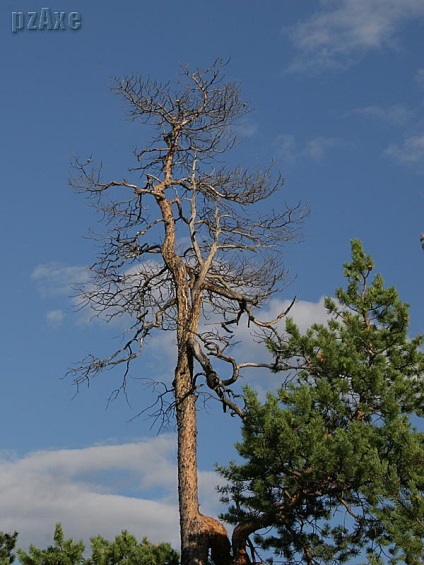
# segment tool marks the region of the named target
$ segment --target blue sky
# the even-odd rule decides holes
[[[67,534],[83,539],[98,532],[111,537],[125,527],[137,535],[178,543],[175,471],[175,444],[172,428],[158,436],[149,419],[134,418],[152,397],[139,378],[130,380],[128,403],[123,396],[107,406],[109,395],[119,383],[119,375],[107,373],[75,396],[71,381],[62,378],[68,368],[88,352],[105,353],[118,343],[123,327],[109,327],[76,310],[70,284],[83,279],[95,253],[93,242],[83,237],[98,222],[91,209],[68,186],[71,158],[76,154],[101,158],[111,175],[123,176],[132,163],[132,148],[147,139],[148,131],[125,120],[120,100],[107,89],[113,76],[135,73],[164,80],[175,78],[180,64],[206,68],[217,56],[228,60],[227,77],[241,82],[243,94],[255,109],[242,126],[247,139],[236,154],[245,165],[274,163],[287,181],[281,202],[307,202],[311,209],[303,243],[287,248],[286,261],[295,279],[290,287],[269,306],[270,314],[297,293],[300,301],[292,313],[302,326],[324,318],[322,299],[342,283],[342,263],[349,259],[350,239],[360,237],[387,283],[398,286],[401,298],[411,304],[411,335],[424,331],[423,279],[424,258],[418,238],[424,230],[424,65],[423,52],[424,2],[420,0],[263,1],[259,3],[158,0],[147,4],[134,1],[54,0],[47,6],[53,11],[80,12],[83,26],[78,30],[23,30],[12,34],[12,11],[36,11],[48,5],[24,0],[8,0],[0,5],[2,192],[0,231],[3,243],[0,289],[2,300],[2,391],[0,402],[3,434],[0,455],[0,530],[20,530],[21,543],[47,544],[57,520],[62,520]],[[203,512],[220,512],[212,463],[230,460],[240,424],[212,406],[200,418],[199,457]],[[173,365],[172,341],[168,336],[152,340],[143,364],[132,377],[156,375],[168,379]],[[278,384],[268,374],[251,377],[260,390]],[[261,352],[245,345],[245,355]]]

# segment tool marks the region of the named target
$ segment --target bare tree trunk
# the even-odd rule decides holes
[[[192,390],[191,371],[187,352],[180,351],[179,360],[176,370],[175,379],[176,412],[178,436],[178,485],[180,520],[181,542],[182,555],[181,559],[182,565],[204,565],[207,561],[207,549],[206,556],[199,549],[197,541],[199,529],[198,491],[197,468],[197,431],[195,397]]]
[[[198,498],[197,451],[196,397],[192,389],[192,362],[187,352],[181,352],[175,376],[176,411],[178,435],[178,484],[181,538],[181,565],[207,565],[209,548],[211,550],[213,559],[216,565],[229,565],[231,561],[230,556],[230,544],[227,533],[223,525],[213,518],[201,515],[199,511]]]

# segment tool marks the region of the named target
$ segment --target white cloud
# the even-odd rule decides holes
[[[79,325],[87,325],[94,321],[111,322],[122,327],[128,322],[127,307],[129,297],[133,294],[141,278],[141,273],[150,275],[159,270],[161,265],[159,261],[148,260],[131,266],[122,273],[122,281],[114,286],[106,280],[102,286],[96,282],[87,266],[71,266],[54,262],[38,265],[31,274],[31,279],[36,282],[38,290],[43,298],[63,296],[71,299],[70,304],[78,314],[75,320]],[[152,292],[152,301],[163,301],[171,294],[170,282],[163,277],[157,279]],[[49,323],[56,325],[63,321],[63,317],[59,319],[60,309],[47,312],[46,317]],[[84,294],[80,296],[76,287],[83,286]],[[112,300],[112,292],[116,293]]]
[[[424,17],[424,3],[420,0],[320,0],[321,8],[308,19],[288,28],[284,28],[283,32],[289,37],[297,51],[297,55],[290,68],[293,71],[301,71],[316,72],[330,68],[343,68],[351,64],[367,52],[377,50],[388,47],[393,48],[397,46],[397,35],[403,24],[410,20],[418,19]]]
[[[352,110],[346,115],[357,115],[382,121],[392,125],[404,125],[410,121],[414,114],[412,110],[408,109],[404,104],[398,104],[386,108],[376,105],[368,106]]]
[[[242,317],[238,326],[233,326],[235,345],[231,353],[238,362],[252,362],[267,363],[272,362],[271,357],[264,344],[258,337],[258,327],[252,325],[248,326],[246,317]],[[305,332],[313,323],[325,323],[329,318],[327,311],[324,304],[324,296],[317,302],[313,302],[297,300],[287,315],[293,319],[298,326],[301,332]],[[256,317],[263,321],[269,321],[275,319],[283,312],[287,310],[292,300],[290,299],[283,300],[278,298],[273,298],[270,303],[259,312],[255,312]],[[275,379],[267,370],[255,370],[247,369],[242,372],[246,377],[246,381],[249,381],[251,374],[254,379],[258,378],[264,383],[268,378]],[[283,334],[285,327],[285,317],[277,325],[278,330]],[[224,375],[225,379],[229,375]]]
[[[60,309],[56,309],[54,310],[50,310],[46,315],[46,319],[49,325],[55,328],[59,327],[62,323],[64,319],[65,315],[63,311]]]
[[[0,530],[8,532],[19,531],[19,546],[27,547],[29,543],[44,547],[51,542],[55,522],[62,521],[66,536],[87,541],[90,536],[100,534],[112,540],[122,529],[127,529],[139,538],[146,536],[154,542],[168,541],[178,548],[179,536],[175,451],[176,439],[174,435],[164,435],[152,439],[120,445],[104,445],[70,450],[66,449],[34,452],[21,457],[14,457],[9,453],[0,454]],[[207,514],[216,514],[220,508],[215,487],[221,480],[215,473],[199,471],[199,482],[202,487],[202,507]]]
[[[258,328],[252,324],[248,325],[247,316],[242,316],[238,325],[230,326],[234,333],[234,346],[227,351],[239,363],[249,362],[262,363],[272,363],[272,359],[263,342],[258,336]],[[169,332],[165,334],[156,332],[146,346],[145,354],[148,354],[152,362],[155,378],[169,384],[173,377],[177,353],[173,333]],[[316,302],[298,300],[294,305],[289,314],[299,326],[300,331],[305,332],[313,323],[325,323],[328,319],[328,315],[324,305],[324,296]],[[251,383],[256,386],[259,382],[264,390],[275,389],[280,379],[265,368],[246,368],[241,371],[240,380],[232,388],[237,394],[246,383]],[[290,305],[291,299],[284,300],[274,297],[267,306],[254,314],[261,320],[266,321],[274,319]],[[228,379],[232,374],[232,366],[228,363],[217,361],[214,357],[210,357],[213,366],[223,380]],[[215,323],[219,325],[222,320],[211,312],[207,320],[202,321],[199,331],[211,331]],[[279,331],[283,332],[285,328],[285,319],[283,318],[278,326]],[[141,385],[146,386],[147,381],[140,381]],[[200,367],[196,364],[195,370],[199,371]]]
[[[289,314],[298,326],[301,332],[303,333],[314,324],[325,324],[329,319],[329,315],[325,307],[324,300],[325,302],[325,297],[321,297],[317,302],[304,301],[300,300],[296,302]],[[277,309],[283,307],[287,307],[289,301],[284,301],[284,304],[279,305],[277,300],[275,305],[274,303],[272,307]]]
[[[177,548],[179,543],[177,492],[176,447],[175,434],[165,434],[154,438],[120,445],[100,445],[79,449],[64,449],[33,452],[20,457],[9,453],[0,453],[0,531],[18,531],[20,546],[27,547],[29,543],[44,547],[51,542],[55,522],[62,521],[66,536],[87,541],[89,537],[99,533],[110,539],[126,528],[139,538],[146,535],[154,542],[169,541]],[[258,343],[247,326],[246,320],[242,318],[234,336],[242,342],[234,348],[233,354],[241,361],[270,361],[270,357],[262,343]],[[223,509],[215,488],[223,480],[213,472],[199,470],[200,499],[203,513],[216,516]],[[297,301],[290,313],[303,332],[312,324],[325,322],[328,317],[322,297],[318,302]],[[278,385],[279,377],[265,370],[256,372],[245,370],[239,386],[248,381],[265,389],[274,388]],[[261,320],[273,319],[290,304],[290,300],[274,298],[261,313]],[[175,348],[161,347],[162,362],[175,358]],[[279,327],[284,328],[284,319]]]
[[[235,332],[235,340],[238,342],[231,353],[238,362],[273,363],[273,358],[258,335],[258,328],[248,327],[245,319],[242,318],[238,327],[234,328]],[[288,314],[295,322],[303,334],[313,324],[325,323],[329,318],[324,302],[324,296],[317,302],[297,300]],[[238,384],[240,388],[249,383],[259,394],[260,399],[264,400],[266,391],[275,390],[282,383],[283,373],[275,374],[265,368],[246,368],[241,371]],[[262,321],[268,321],[276,318],[289,307],[292,299],[282,300],[275,297],[265,309],[255,315]],[[229,368],[217,368],[221,378],[228,378],[231,373]],[[284,317],[279,323],[277,327],[280,334],[284,333],[286,321]],[[236,391],[237,385],[231,388]],[[222,374],[223,369],[227,372]]]
[[[247,139],[252,137],[256,134],[258,130],[258,126],[254,123],[247,119],[246,119],[234,127],[237,134],[243,139]]]
[[[327,152],[332,149],[342,144],[341,140],[337,138],[318,137],[307,142],[307,143],[304,149],[304,154],[312,159],[316,161],[323,159]]]
[[[143,345],[143,356],[147,356],[145,360],[149,371],[143,371],[141,377],[135,377],[136,371],[130,375],[134,386],[138,380],[142,387],[153,387],[155,383],[170,383],[173,377],[177,355],[174,331],[153,331]],[[253,326],[248,329],[246,320],[242,318],[239,326],[235,328],[235,341],[241,341],[233,350],[237,361],[242,362],[251,361],[270,362],[271,358],[262,343],[258,343],[257,338],[252,337]],[[83,282],[87,276],[87,270],[82,267],[69,267],[56,264],[40,265],[34,272],[33,279],[39,281],[49,280],[48,275],[52,274],[50,293],[62,293],[62,289],[69,284],[69,280],[77,278]],[[322,297],[317,303],[304,301],[297,301],[290,313],[303,331],[314,322],[324,322],[327,318]],[[316,138],[305,145],[302,151],[302,155],[318,160],[322,158],[326,151],[338,144],[339,140],[331,138]],[[287,308],[291,301],[274,298],[257,316],[262,319],[274,319],[279,313]],[[48,322],[54,327],[59,326],[66,315],[60,308],[48,312],[46,316]],[[77,314],[77,323],[87,323],[93,317],[93,310],[88,307]],[[264,371],[246,370],[243,375],[249,379],[258,377],[265,381],[269,380],[270,375],[264,376]],[[223,371],[222,378],[229,378],[232,370],[228,364],[217,364],[217,371]],[[124,275],[130,280],[139,276],[139,267],[131,267]],[[207,323],[222,322],[211,313]],[[210,325],[200,327],[202,330],[210,331]],[[144,374],[149,374],[151,379],[144,378]],[[282,331],[284,327],[284,320],[280,325]],[[151,264],[152,269],[157,265]]]
[[[75,285],[84,284],[89,281],[90,275],[87,267],[78,265],[72,266],[66,265],[56,262],[51,262],[36,266],[31,274],[31,278],[35,283],[38,291],[43,298],[59,300],[63,303],[63,299],[69,299],[73,294],[74,298],[68,303],[78,307],[76,296]],[[45,317],[47,322],[51,327],[56,328],[60,326],[63,322],[66,314],[62,308],[54,308],[46,312]],[[82,318],[82,314],[78,317]]]
[[[36,282],[38,289],[42,296],[69,295],[73,293],[72,285],[87,282],[89,279],[89,273],[87,267],[83,266],[69,266],[54,262],[38,265],[31,274],[31,279]]]
[[[275,141],[275,145],[277,152],[278,156],[287,164],[293,164],[297,160],[298,156],[298,152],[296,140],[293,134],[282,134],[277,137]]]
[[[424,134],[407,137],[401,144],[392,144],[385,150],[384,154],[388,157],[393,159],[406,166],[414,167],[419,172],[424,172]]]
[[[316,302],[301,300],[297,300],[287,314],[279,323],[278,328],[282,331],[284,330],[286,317],[291,317],[298,326],[300,331],[303,333],[314,324],[325,323],[329,318],[324,302],[326,298],[322,297]],[[267,321],[277,318],[281,313],[286,311],[292,302],[292,298],[283,300],[279,298],[273,298],[265,308],[257,315],[260,320]]]
[[[272,357],[258,336],[258,328],[252,324],[248,325],[247,316],[242,316],[238,325],[230,326],[234,333],[234,346],[228,353],[240,363],[247,362],[272,363]],[[175,341],[172,333],[155,333],[145,350],[154,360],[154,366],[165,383],[172,380],[177,355]],[[324,296],[316,302],[304,301],[300,300],[296,301],[288,315],[294,319],[302,333],[314,323],[325,323],[329,317],[324,304]],[[246,368],[241,371],[240,381],[233,387],[235,392],[249,382],[261,383],[265,389],[275,388],[275,376],[266,369],[260,369]],[[260,320],[267,321],[277,318],[280,313],[286,310],[291,303],[291,299],[284,300],[274,297],[262,310],[254,313]],[[219,362],[210,356],[212,363],[223,381],[232,375],[232,367],[229,363]],[[214,323],[219,324],[222,320],[211,312],[207,321],[203,320],[200,327],[199,332],[210,331]],[[285,317],[278,324],[279,331],[283,332],[285,327]]]
[[[306,141],[303,145],[299,145],[294,135],[290,134],[280,134],[276,139],[274,143],[278,157],[287,165],[296,163],[299,159],[310,159],[316,161],[322,161],[330,151],[338,147],[346,146],[346,142],[342,138],[320,136]]]

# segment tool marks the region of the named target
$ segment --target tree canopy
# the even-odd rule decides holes
[[[44,549],[31,545],[28,552],[18,548],[17,552],[21,565],[179,565],[179,555],[168,543],[152,544],[146,537],[139,543],[135,537],[124,530],[112,541],[108,541],[102,536],[95,536],[90,539],[91,545],[91,557],[85,557],[85,544],[81,541],[76,542],[72,539],[65,539],[62,525],[57,523],[54,534],[54,544]],[[6,565],[13,562],[14,557],[12,553],[16,543],[17,534],[11,536],[5,535],[9,539],[13,539],[13,544],[8,546],[8,557],[13,561],[0,561],[0,565]],[[4,539],[0,535],[0,542]],[[4,556],[0,552],[0,557]]]
[[[120,535],[115,538],[113,542],[106,541],[101,535],[91,538],[91,543],[92,553],[91,558],[87,559],[86,565],[113,565],[117,564],[126,565],[179,565],[179,555],[168,543],[152,544],[147,538],[143,538],[140,544],[135,537],[124,530]]]
[[[287,319],[285,333],[268,336],[268,345],[275,358],[275,369],[283,374],[283,383],[262,402],[251,388],[245,389],[247,414],[243,422],[242,440],[236,447],[244,462],[218,468],[229,484],[222,491],[224,502],[232,502],[225,517],[247,536],[256,532],[255,542],[263,549],[271,549],[291,563],[299,562],[313,564],[346,562],[355,557],[370,564],[402,563],[413,564],[423,563],[424,543],[424,433],[415,428],[423,414],[424,386],[424,355],[421,349],[422,336],[408,337],[409,316],[407,304],[401,302],[394,287],[385,288],[381,274],[371,277],[374,267],[371,257],[364,253],[361,242],[355,239],[352,243],[352,260],[343,267],[348,286],[336,290],[334,299],[326,298],[328,321],[323,324],[314,324],[303,335],[292,319]]]
[[[10,565],[15,562],[15,557],[14,553],[18,535],[16,531],[12,534],[0,532],[0,565]]]

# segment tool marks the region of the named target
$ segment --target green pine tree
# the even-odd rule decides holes
[[[13,552],[15,549],[18,535],[17,531],[11,534],[0,532],[0,565],[11,565],[15,560],[15,556]]]
[[[291,563],[323,564],[348,562],[376,564],[405,563],[409,565],[424,563],[424,434],[415,428],[423,414],[424,384],[424,355],[420,348],[423,337],[408,338],[408,305],[400,301],[395,287],[385,288],[382,277],[378,274],[372,278],[374,263],[364,252],[360,240],[352,241],[352,261],[344,265],[348,288],[336,290],[336,299],[327,299],[328,323],[314,325],[303,335],[292,320],[287,320],[285,335],[268,339],[268,345],[275,357],[275,371],[282,371],[284,384],[262,404],[251,388],[246,389],[247,414],[243,426],[243,439],[236,447],[244,462],[218,468],[229,484],[221,490],[224,502],[230,503],[225,519],[237,525],[238,533],[255,534],[256,544],[286,558]]]
[[[98,536],[91,538],[92,555],[86,562],[87,565],[179,565],[179,559],[178,553],[174,551],[168,543],[152,544],[147,538],[143,538],[142,542],[138,543],[135,537],[130,534],[125,530],[111,542],[105,540],[102,536]]]
[[[71,539],[65,540],[62,526],[59,522],[56,526],[54,534],[54,545],[49,547],[45,550],[40,549],[30,544],[29,553],[27,553],[21,549],[17,550],[19,560],[24,565],[79,565],[84,562],[83,557],[85,546],[82,540],[76,543]]]
[[[71,539],[65,540],[62,526],[59,522],[55,527],[54,540],[54,545],[44,550],[31,545],[28,554],[21,549],[17,549],[19,559],[22,565],[179,565],[179,555],[168,543],[152,544],[147,538],[143,538],[142,542],[138,543],[135,537],[124,530],[111,542],[100,536],[91,537],[91,557],[84,558],[85,544],[80,540],[77,544]],[[13,561],[0,561],[0,565],[7,565]],[[0,545],[0,557],[2,556],[2,545]],[[9,544],[9,555],[13,547]],[[3,540],[0,536],[0,544]]]

